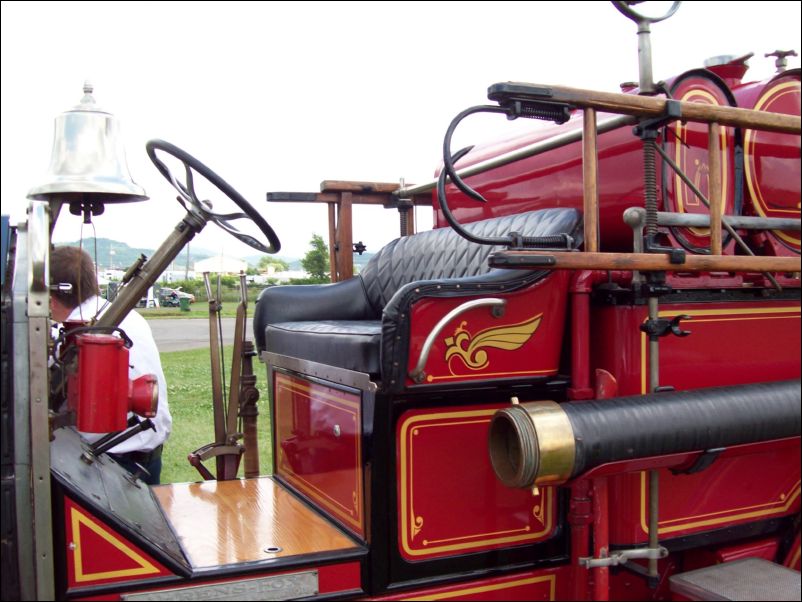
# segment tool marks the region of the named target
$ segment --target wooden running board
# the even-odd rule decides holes
[[[155,486],[152,490],[179,540],[193,568],[203,568],[303,555],[358,550],[360,546],[323,518],[310,509],[269,476],[253,479],[174,484]]]

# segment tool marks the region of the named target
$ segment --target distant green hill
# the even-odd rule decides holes
[[[149,259],[153,254],[155,250],[151,249],[132,247],[123,242],[104,238],[83,240],[83,247],[96,262],[99,270],[103,271],[112,269],[125,271],[142,253]],[[194,249],[190,246],[189,266],[191,270],[196,261],[213,256],[213,252],[203,249]],[[357,271],[364,267],[374,254],[366,252],[361,255],[353,254],[354,264]],[[187,263],[187,252],[185,248],[173,262],[173,270],[183,270]],[[294,257],[284,257],[278,256],[277,259],[281,259],[288,263],[290,270],[302,270],[301,259]],[[256,267],[263,255],[254,255],[241,258],[252,267]],[[56,243],[56,246],[79,246],[79,240],[65,243]]]
[[[276,256],[276,259],[280,259],[286,262],[289,266],[289,270],[302,270],[301,258],[294,257]],[[374,254],[366,252],[361,255],[361,256],[355,253],[353,256],[354,260],[354,265],[359,268],[364,267]],[[251,266],[256,267],[263,256],[261,255],[254,255],[242,258]]]
[[[131,247],[124,242],[103,238],[83,240],[83,248],[96,262],[99,270],[107,270],[112,269],[125,270],[130,266],[143,254],[149,259],[156,250]],[[212,256],[213,253],[202,250],[195,251],[190,247],[189,263],[191,267],[197,261]],[[181,270],[187,263],[187,252],[185,248],[173,262],[175,269]],[[56,246],[80,246],[79,240],[65,243],[57,243]]]

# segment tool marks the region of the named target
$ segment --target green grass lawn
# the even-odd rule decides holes
[[[175,307],[143,308],[134,308],[137,312],[147,319],[176,318],[208,318],[209,310],[209,306],[207,302],[197,302],[190,305],[190,311],[183,311],[179,308]],[[224,302],[220,311],[221,317],[236,317],[237,302]],[[247,307],[248,315],[252,315],[254,308],[254,303],[249,303]]]
[[[161,353],[161,359],[168,387],[168,401],[173,420],[172,433],[164,447],[161,483],[190,482],[202,480],[196,469],[189,464],[187,457],[190,452],[214,441],[214,427],[212,403],[209,349]],[[257,386],[260,392],[258,432],[260,467],[261,474],[269,474],[271,470],[270,434],[266,372],[263,364],[254,358],[254,372],[257,378]],[[228,345],[225,349],[226,363],[226,378],[230,378],[231,355],[233,347]],[[214,475],[215,471],[215,459],[209,459],[204,464]],[[244,460],[240,466],[240,477],[244,469]]]

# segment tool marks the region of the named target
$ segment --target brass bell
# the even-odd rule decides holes
[[[80,104],[56,117],[55,121],[53,149],[45,184],[31,189],[27,196],[32,199],[70,203],[71,213],[89,215],[102,213],[104,204],[144,200],[148,198],[143,188],[136,184],[131,178],[121,140],[119,123],[113,115],[98,108],[92,95],[93,89],[89,83],[84,83],[84,95]]]

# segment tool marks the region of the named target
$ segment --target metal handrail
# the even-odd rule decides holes
[[[468,311],[477,307],[489,306],[503,308],[506,304],[506,300],[497,298],[484,298],[468,301],[451,310],[437,323],[426,338],[422,347],[418,362],[413,370],[409,374],[410,378],[418,383],[422,382],[424,375],[424,368],[427,361],[435,340],[445,326],[458,316]],[[494,316],[498,315],[494,312]]]
[[[457,174],[464,178],[491,170],[505,165],[577,142],[582,139],[582,129],[557,135],[548,139],[535,142],[520,148],[457,170]],[[392,193],[400,198],[409,198],[430,192],[437,187],[437,178],[420,184],[403,187]],[[597,129],[598,134],[605,133],[626,126],[633,125],[637,122],[636,118],[629,116],[617,116],[598,122]]]

